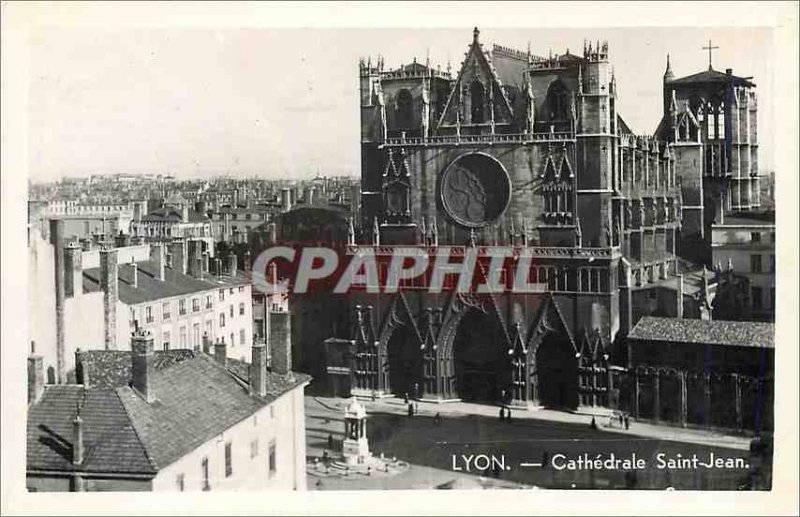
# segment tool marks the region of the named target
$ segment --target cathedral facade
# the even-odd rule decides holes
[[[346,369],[328,366],[328,372],[346,373],[354,394],[413,396],[425,400],[476,400],[573,409],[581,405],[617,406],[624,382],[622,372],[628,360],[621,342],[642,315],[703,317],[709,310],[708,282],[702,267],[699,274],[680,257],[686,245],[704,237],[704,196],[725,194],[725,204],[752,204],[753,138],[742,146],[742,116],[752,129],[749,108],[736,108],[736,122],[726,117],[723,142],[707,140],[715,109],[732,110],[735,103],[728,92],[723,105],[693,101],[686,83],[665,75],[665,117],[654,136],[634,135],[617,110],[617,88],[606,42],[585,43],[582,53],[541,56],[496,45],[485,50],[477,27],[461,67],[455,71],[415,61],[390,71],[381,58],[360,62],[362,179],[362,219],[353,225],[347,253],[370,252],[387,258],[397,246],[422,248],[432,253],[444,247],[457,256],[472,248],[479,257],[490,258],[496,248],[510,248],[531,259],[528,277],[537,292],[489,294],[429,291],[425,276],[394,294],[352,291],[346,298],[350,330],[346,338],[327,343],[329,356],[345,357],[331,348],[346,346],[351,361]],[[753,102],[745,82],[734,88],[735,98]],[[509,259],[498,273],[505,282],[515,262]],[[691,110],[702,105],[701,119]]]

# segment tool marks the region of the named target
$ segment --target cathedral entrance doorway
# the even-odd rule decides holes
[[[453,343],[453,361],[457,396],[466,401],[495,402],[501,398],[502,390],[508,386],[507,379],[510,375],[510,364],[504,353],[504,336],[498,320],[473,309],[468,312],[461,321]]]
[[[571,410],[576,409],[578,405],[578,361],[575,355],[575,351],[567,337],[550,332],[544,339],[536,352],[536,364],[540,402],[544,407]]]
[[[407,326],[399,326],[393,333],[388,343],[387,348],[389,391],[399,397],[414,396],[414,385],[421,377],[420,373],[421,365],[419,346],[414,344],[413,334]]]

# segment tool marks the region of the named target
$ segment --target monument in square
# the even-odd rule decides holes
[[[365,407],[355,399],[352,399],[345,409],[344,423],[345,425],[345,436],[342,445],[342,455],[348,464],[363,464],[370,456],[368,441],[366,434],[366,420],[367,416]]]

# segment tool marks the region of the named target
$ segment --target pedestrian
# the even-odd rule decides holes
[[[511,422],[512,418],[511,408],[507,408],[506,411],[506,421]]]
[[[376,394],[375,390],[372,390],[371,394],[371,398],[372,402],[375,402],[376,400]]]
[[[323,452],[323,456],[322,458],[323,462],[327,464],[329,457],[328,459],[328,454],[327,450],[324,450]]]
[[[331,434],[329,434],[327,440],[328,449],[334,450],[333,449],[333,438]]]
[[[441,420],[440,413],[438,412],[437,412],[434,417],[434,425],[438,426],[439,424],[440,426]]]
[[[501,407],[499,411],[499,420],[502,421],[505,419],[505,411],[503,407]]]
[[[597,426],[596,421],[594,416],[593,415],[590,424],[590,428],[593,429],[597,429]]]
[[[408,409],[407,411],[408,417],[413,417],[414,410],[413,405],[409,403],[408,405]]]
[[[624,418],[625,429],[628,430],[629,430],[629,416],[627,415],[625,415]]]
[[[404,395],[404,403],[407,404],[409,403],[409,396],[407,392],[405,392]]]
[[[624,414],[621,412],[619,412],[618,415],[619,420],[620,428],[623,427],[624,423]]]

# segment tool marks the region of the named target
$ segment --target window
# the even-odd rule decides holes
[[[761,236],[760,232],[751,232],[751,242],[756,243],[762,242],[761,241]]]
[[[234,294],[234,289],[232,286],[229,290],[229,292],[231,295]]]
[[[146,323],[153,323],[154,320],[153,315],[152,306],[147,306],[145,309],[146,318]]]
[[[165,322],[171,318],[171,306],[170,302],[163,302],[162,305],[162,318]]]
[[[774,273],[775,271],[775,256],[773,253],[771,256],[770,254],[769,271],[770,273]]]
[[[246,333],[245,329],[241,329],[239,338],[240,344],[244,344],[246,341]]]
[[[256,438],[250,441],[250,457],[253,458],[257,456],[258,454],[258,439]]]
[[[180,299],[179,302],[179,315],[185,315],[186,313],[186,299]]]
[[[137,318],[137,314],[135,308],[131,308],[130,313],[130,319],[131,325],[130,323],[131,328],[136,326]]]
[[[401,89],[398,93],[396,103],[395,119],[396,127],[399,129],[411,129],[413,125],[413,99],[411,93],[406,89]]]
[[[225,291],[224,289],[220,289],[219,292],[219,299],[220,301],[224,301],[225,297]]]
[[[276,460],[276,445],[274,440],[269,443],[268,466],[270,478],[275,475],[277,469]]]
[[[234,316],[234,307],[232,303],[229,307],[229,309],[230,317],[233,318]]]
[[[201,345],[200,334],[200,324],[198,323],[194,323],[192,328],[193,330],[193,337],[192,335],[193,342],[193,346],[198,349]]]
[[[476,124],[483,123],[485,119],[484,109],[485,105],[485,89],[482,83],[477,80],[473,80],[470,86],[471,116],[471,123]]]
[[[252,218],[251,213],[250,215],[249,213],[245,215],[245,219],[247,220],[251,220]]]
[[[222,327],[220,328],[225,327],[225,313],[220,313],[219,326]]]
[[[239,290],[240,293],[244,292],[244,286],[239,286],[238,290]]]
[[[235,346],[235,342],[234,337],[235,339],[235,335],[233,332],[230,334],[230,338],[231,346]]]
[[[193,298],[192,300],[192,304],[193,312],[198,312],[200,309],[200,302],[199,298]]]
[[[187,334],[186,327],[181,325],[180,330],[180,348],[182,349],[186,349]]]
[[[185,487],[185,477],[183,473],[181,473],[177,475],[176,480],[177,490],[180,491],[184,491]]]
[[[243,302],[239,304],[239,315],[244,315],[245,313],[245,305]]]
[[[750,258],[751,268],[751,272],[754,273],[760,273],[762,268],[761,257],[761,255],[751,255]]]
[[[225,476],[229,478],[232,474],[232,443],[228,441],[225,445]]]
[[[762,287],[751,287],[751,298],[752,308],[758,310],[762,309],[763,305],[762,300]]]
[[[550,123],[565,122],[569,120],[570,100],[570,95],[568,90],[564,83],[557,79],[548,89],[547,98],[548,119]]]
[[[213,323],[211,319],[210,319],[206,321],[205,328],[205,334],[209,339],[210,340],[212,339],[213,329]]]
[[[163,331],[162,338],[162,342],[163,350],[166,350],[165,351],[170,349],[170,331]]]
[[[211,295],[207,295],[206,298],[206,303],[205,305],[206,309],[211,309],[212,307],[212,297]]]
[[[208,458],[203,458],[201,465],[202,491],[208,491],[211,489],[209,479],[209,467]]]

